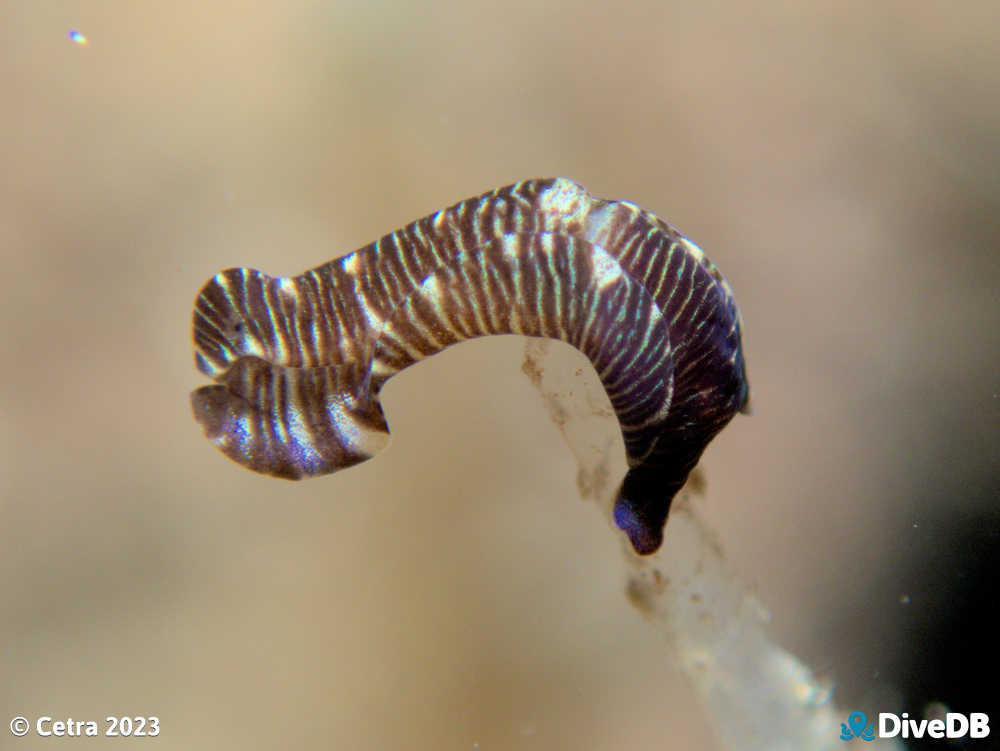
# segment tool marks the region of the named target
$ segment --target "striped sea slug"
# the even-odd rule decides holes
[[[614,517],[640,555],[659,549],[670,503],[713,436],[748,402],[748,389],[741,346],[741,318],[728,282],[697,246],[664,221],[628,202],[596,199],[572,181],[561,179],[531,180],[500,188],[429,215],[359,250],[294,277],[272,277],[253,269],[222,270],[203,287],[194,305],[193,332],[197,368],[216,382],[192,392],[192,408],[207,437],[227,456],[254,471],[291,480],[325,474],[368,460],[388,443],[388,428],[379,401],[380,390],[389,377],[419,360],[470,337],[512,333],[560,339],[581,350],[592,361],[620,422],[629,467],[616,500]]]

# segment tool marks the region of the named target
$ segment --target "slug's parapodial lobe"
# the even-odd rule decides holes
[[[357,251],[292,278],[272,277],[250,268],[222,271],[206,284],[196,300],[193,327],[196,367],[216,383],[192,392],[193,413],[207,435],[227,456],[255,471],[292,480],[324,474],[367,460],[387,444],[388,430],[378,399],[386,379],[421,359],[472,337],[511,333],[557,338],[581,350],[592,362],[610,398],[622,430],[629,467],[615,505],[615,519],[640,555],[659,549],[670,504],[709,441],[749,400],[741,344],[741,319],[729,285],[701,250],[668,224],[628,202],[598,200],[568,179],[523,181],[462,202],[417,221]]]

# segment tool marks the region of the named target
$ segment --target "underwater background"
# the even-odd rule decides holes
[[[754,415],[736,418],[704,455],[705,507],[731,566],[771,612],[770,635],[833,684],[838,707],[923,714],[931,702],[1000,719],[995,610],[1000,534],[1000,36],[994,2],[617,2],[127,2],[5,3],[0,24],[0,286],[0,676],[4,717],[160,716],[159,748],[665,749],[722,751],[695,697],[670,660],[661,638],[626,601],[618,532],[577,495],[575,463],[521,367],[524,343],[509,337],[466,342],[394,378],[382,395],[394,442],[372,462],[297,485],[254,475],[224,458],[199,434],[187,394],[205,382],[193,366],[190,332],[194,294],[217,270],[238,265],[295,275],[465,197],[527,177],[566,175],[602,198],[628,199],[670,221],[701,246],[731,282],[742,310]],[[0,748],[29,747],[2,729]],[[115,740],[78,738],[79,747],[106,746]],[[1000,748],[995,736],[969,748]]]

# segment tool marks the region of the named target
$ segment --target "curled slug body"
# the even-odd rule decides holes
[[[523,181],[459,203],[417,221],[353,253],[293,277],[272,277],[252,269],[226,269],[207,283],[196,300],[193,323],[196,365],[216,382],[192,392],[192,410],[207,435],[227,456],[255,471],[292,480],[327,473],[367,460],[387,444],[389,431],[379,402],[379,391],[389,377],[421,359],[471,337],[511,333],[560,339],[581,350],[593,362],[621,425],[629,467],[616,501],[614,517],[640,555],[658,550],[670,504],[712,437],[747,403],[748,390],[742,353],[740,316],[730,286],[701,250],[664,221],[628,202],[598,200],[568,179]]]

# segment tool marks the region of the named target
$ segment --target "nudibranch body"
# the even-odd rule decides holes
[[[192,392],[193,412],[208,437],[226,455],[255,472],[291,479],[327,474],[370,458],[388,443],[388,429],[379,401],[379,390],[391,376],[419,360],[472,337],[510,333],[561,339],[582,351],[594,365],[621,425],[629,467],[615,503],[614,519],[640,555],[658,550],[670,504],[708,443],[747,402],[749,393],[741,345],[741,318],[730,286],[700,248],[664,221],[629,202],[596,199],[575,183],[562,178],[524,181],[461,202],[419,220],[359,250],[294,277],[273,277],[252,269],[223,270],[205,285],[195,303],[193,330],[197,368],[216,382]]]

